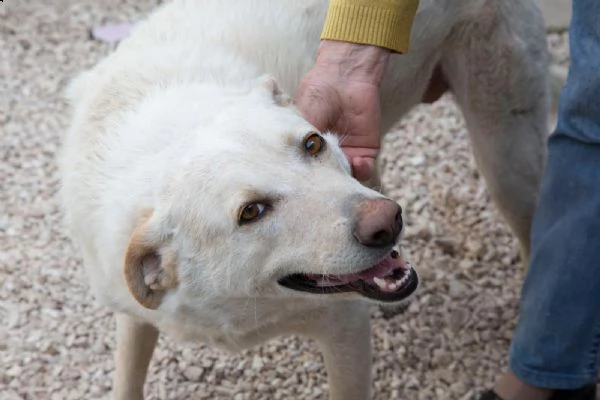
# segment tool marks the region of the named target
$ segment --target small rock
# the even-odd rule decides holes
[[[190,381],[197,382],[201,380],[203,374],[203,370],[201,367],[195,366],[188,366],[183,372],[184,377],[188,380]]]
[[[454,298],[458,298],[462,297],[466,295],[468,289],[467,286],[458,280],[453,280],[449,282],[449,295]]]
[[[451,256],[455,255],[462,242],[457,238],[449,236],[443,236],[445,237],[436,238],[435,243],[447,254]]]
[[[101,26],[96,27],[91,30],[91,35],[94,39],[109,43],[115,43],[120,41],[129,35],[132,28],[132,24],[128,23],[122,24],[113,24]]]
[[[425,158],[423,155],[418,155],[416,156],[411,158],[410,160],[410,164],[414,166],[419,166],[425,164],[426,159]]]
[[[418,301],[412,301],[409,306],[408,309],[409,313],[415,314],[419,312],[420,308],[419,303]]]

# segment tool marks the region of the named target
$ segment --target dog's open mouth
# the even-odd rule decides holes
[[[295,290],[319,294],[328,294],[344,292],[356,292],[374,300],[386,302],[395,302],[405,299],[415,291],[419,282],[417,274],[410,265],[399,256],[398,252],[394,250],[384,259],[374,266],[356,274],[338,275],[304,274],[300,273],[287,276],[278,282],[283,286]]]

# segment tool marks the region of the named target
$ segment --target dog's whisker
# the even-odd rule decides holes
[[[254,312],[255,324],[255,328],[257,329],[259,328],[258,313],[258,308],[257,301],[258,301],[256,297],[254,297]]]
[[[344,141],[348,138],[351,137],[347,134],[340,134],[338,137],[339,144],[342,145],[343,145]]]
[[[249,298],[247,298],[245,303],[243,307],[243,308],[244,314],[248,308],[249,304],[251,300],[250,296]]]

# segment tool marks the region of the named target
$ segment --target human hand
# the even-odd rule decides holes
[[[376,158],[380,147],[380,110],[379,87],[391,52],[383,48],[345,42],[329,41],[321,41],[315,65],[305,76],[299,86],[296,101],[296,105],[303,116],[319,130],[329,130],[340,136],[342,148],[346,155],[352,168],[353,175],[360,181],[366,181],[372,177]]]

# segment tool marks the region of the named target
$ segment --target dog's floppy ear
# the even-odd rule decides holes
[[[273,76],[269,75],[265,75],[259,78],[261,89],[267,89],[268,92],[272,97],[275,103],[280,106],[285,107],[291,104],[292,100],[290,96],[283,92],[279,85],[277,81]]]
[[[146,308],[153,309],[158,308],[166,291],[176,287],[178,283],[177,272],[176,253],[170,245],[169,240],[164,238],[157,230],[152,228],[151,223],[152,214],[148,211],[140,220],[130,237],[125,254],[124,265],[124,276],[130,292],[137,301]]]

